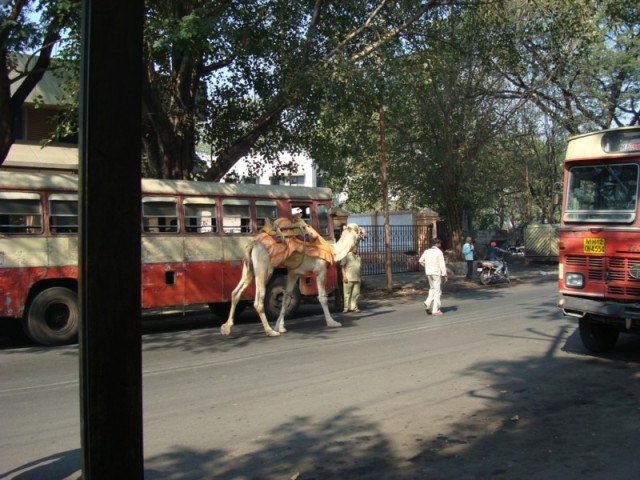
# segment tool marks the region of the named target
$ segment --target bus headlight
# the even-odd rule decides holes
[[[564,282],[566,287],[571,288],[584,288],[584,276],[579,273],[572,273],[570,272],[565,275],[565,280]]]

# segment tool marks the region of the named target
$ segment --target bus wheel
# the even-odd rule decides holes
[[[615,346],[620,332],[614,327],[610,325],[596,323],[587,315],[579,320],[579,331],[582,342],[587,349],[595,353],[606,353],[611,351]]]
[[[31,302],[22,320],[23,328],[28,337],[34,342],[44,345],[51,346],[67,344],[76,340],[78,332],[79,312],[76,292],[63,287],[53,287],[40,292]]]
[[[281,308],[286,289],[286,276],[277,275],[272,277],[266,289],[264,304],[265,315],[270,322],[276,321],[280,313]],[[293,297],[289,299],[285,313],[288,317],[290,314],[298,309],[300,302],[301,295],[299,289],[296,287],[292,293]]]
[[[227,320],[230,312],[231,304],[230,302],[225,302],[221,303],[209,303],[208,306],[210,310],[213,314],[221,319]],[[240,302],[236,305],[236,309],[234,315],[236,317],[240,315],[247,307],[247,303],[244,302]]]

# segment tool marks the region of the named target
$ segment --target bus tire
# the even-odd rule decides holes
[[[230,312],[231,306],[231,302],[225,302],[221,303],[209,303],[208,306],[210,311],[217,317],[221,319],[227,320]],[[236,317],[240,315],[247,308],[247,303],[243,302],[239,302],[236,306],[234,316]]]
[[[606,353],[612,351],[618,341],[619,331],[613,326],[594,322],[588,315],[579,320],[579,331],[582,342],[587,349],[594,353]]]
[[[274,275],[268,283],[265,294],[264,307],[266,317],[271,322],[276,321],[280,313],[282,302],[286,289],[286,277],[282,275]],[[292,296],[285,311],[285,316],[288,316],[297,310],[300,303],[301,295],[298,287],[296,286],[293,291]]]
[[[22,320],[23,329],[28,337],[35,342],[47,346],[52,346],[68,344],[77,340],[79,321],[79,311],[77,293],[67,288],[61,287],[53,287],[42,291],[32,299]]]

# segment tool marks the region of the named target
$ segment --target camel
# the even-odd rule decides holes
[[[254,306],[259,316],[267,336],[278,336],[286,331],[284,323],[285,312],[287,304],[286,297],[292,298],[292,293],[301,275],[307,272],[313,272],[316,276],[318,291],[318,298],[323,310],[327,327],[340,327],[341,323],[334,320],[329,311],[325,282],[328,267],[331,263],[321,258],[295,252],[281,263],[278,268],[287,268],[287,275],[286,290],[284,295],[280,312],[274,329],[271,328],[265,314],[264,303],[267,284],[275,269],[271,264],[267,248],[255,239],[248,245],[244,255],[242,277],[240,281],[233,291],[230,311],[228,319],[221,327],[221,335],[229,335],[234,324],[234,314],[242,292],[256,281],[256,295],[254,301]],[[354,245],[366,237],[366,231],[356,224],[348,224],[342,233],[339,241],[332,246],[333,262],[338,262],[344,258]]]

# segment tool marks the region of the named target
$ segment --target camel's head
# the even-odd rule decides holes
[[[361,241],[366,239],[367,235],[366,231],[363,227],[359,227],[356,223],[346,224],[345,230],[351,231],[351,232],[355,233],[357,241]]]

